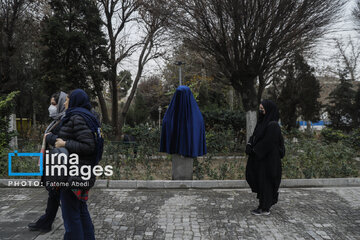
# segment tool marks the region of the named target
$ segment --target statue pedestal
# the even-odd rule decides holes
[[[187,157],[182,156],[178,154],[173,154],[172,157],[172,180],[192,180],[193,174],[193,158]]]

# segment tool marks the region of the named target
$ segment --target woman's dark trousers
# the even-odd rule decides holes
[[[41,228],[42,229],[51,229],[51,228],[56,216],[60,202],[60,192],[55,190],[50,190],[48,193],[48,198],[46,210],[44,215],[40,217],[40,218],[36,223],[37,227]]]
[[[62,189],[60,194],[62,214],[65,230],[64,240],[95,240],[94,233],[94,228],[87,206],[86,202],[78,199],[72,191],[71,189]]]

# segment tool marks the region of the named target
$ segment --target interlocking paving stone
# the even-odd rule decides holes
[[[223,239],[293,239],[297,240],[308,239],[322,239],[356,240],[360,239],[360,187],[349,187],[345,188],[301,188],[281,189],[279,203],[272,208],[270,216],[253,216],[249,212],[257,206],[257,201],[254,194],[248,189],[99,189],[91,189],[88,204],[95,228],[96,239]],[[60,209],[51,232],[44,234],[28,231],[27,224],[43,214],[47,198],[47,192],[41,189],[15,188],[0,188],[0,239],[20,239],[47,240],[62,239],[64,232]]]

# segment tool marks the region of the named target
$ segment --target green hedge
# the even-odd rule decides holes
[[[355,159],[356,153],[353,149],[342,142],[332,143],[328,143],[314,139],[301,139],[296,142],[291,142],[286,139],[286,157],[282,160],[283,168],[283,177],[288,178],[324,178],[347,177],[355,177],[359,176],[359,168],[357,167]]]
[[[342,142],[349,147],[353,148],[358,151],[360,151],[360,128],[354,129],[349,133],[345,133],[339,130],[335,130],[330,128],[326,128],[321,131],[321,136],[322,140],[328,143],[333,143]]]
[[[239,132],[246,128],[246,113],[241,111],[223,110],[217,109],[219,110],[207,111],[203,111],[202,113],[204,120],[206,128],[206,130],[210,130],[216,128],[216,126],[221,126],[225,128],[232,128],[234,131]]]
[[[360,154],[355,145],[359,143],[359,135],[356,134],[358,130],[353,133],[347,134],[327,129],[319,134],[309,134],[298,131],[284,132],[286,148],[286,156],[282,161],[284,178],[323,178],[346,177],[359,177],[359,164],[354,160]],[[160,133],[158,129],[143,125],[132,128],[124,128],[124,133],[133,135],[136,139],[136,143],[127,144],[121,141],[105,141],[104,153],[101,165],[112,165],[114,169],[113,179],[171,179],[171,157],[167,154],[159,153]],[[237,141],[233,129],[217,125],[212,129],[206,132],[208,154],[203,158],[194,161],[194,179],[244,179],[247,158],[244,154],[244,145]],[[2,177],[7,177],[7,153],[11,150],[5,149],[0,155],[0,173]],[[18,150],[22,152],[27,151],[31,152],[39,150],[37,144],[30,143]],[[22,169],[26,168],[25,162],[23,166],[16,166]],[[154,159],[154,156],[161,156],[161,159]],[[230,155],[237,158],[225,158]],[[218,156],[225,156],[219,160]]]

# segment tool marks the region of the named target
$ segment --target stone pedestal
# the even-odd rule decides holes
[[[177,154],[173,154],[172,157],[172,180],[192,180],[193,172],[193,158],[185,157]]]

